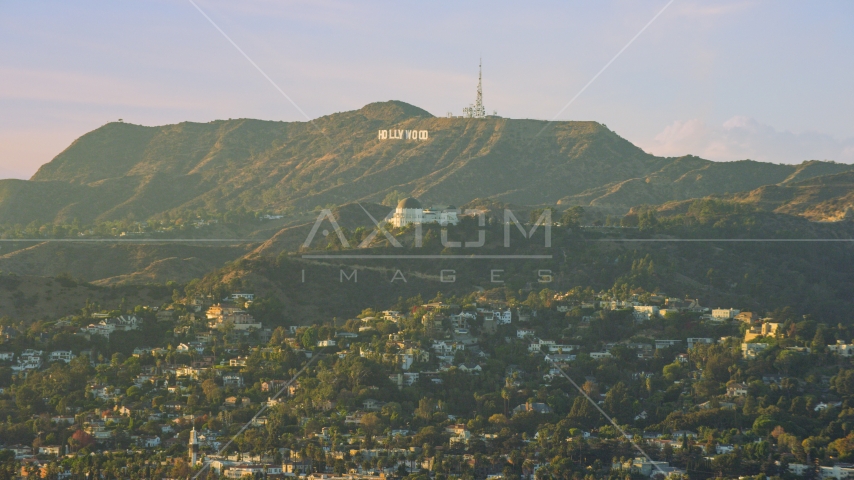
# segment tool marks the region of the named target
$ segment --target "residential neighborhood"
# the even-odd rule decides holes
[[[594,476],[690,477],[696,469],[724,470],[737,458],[740,466],[790,476],[844,478],[854,469],[838,459],[848,454],[846,426],[833,419],[844,413],[851,379],[849,339],[781,310],[767,314],[701,307],[697,301],[644,294],[617,300],[610,293],[576,290],[562,293],[543,290],[522,302],[507,299],[504,292],[473,293],[467,297],[366,307],[357,318],[317,325],[266,325],[252,317],[254,296],[240,292],[217,301],[203,296],[112,315],[73,316],[49,326],[65,343],[35,339],[0,343],[0,362],[7,371],[0,396],[28,414],[17,421],[39,426],[36,438],[13,422],[2,427],[4,446],[21,465],[19,474],[72,479],[84,455],[100,452],[117,459],[138,455],[159,460],[135,465],[132,477],[182,478],[204,468],[206,478],[278,477],[337,478],[389,478],[431,473],[448,476],[552,478],[559,475],[581,444],[595,457]],[[38,391],[58,393],[39,399]]]

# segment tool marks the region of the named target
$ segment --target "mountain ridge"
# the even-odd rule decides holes
[[[143,126],[113,122],[85,134],[36,172],[30,180],[0,180],[0,223],[60,222],[78,219],[84,223],[130,218],[142,219],[188,211],[225,211],[238,208],[278,211],[308,211],[319,205],[341,205],[353,202],[380,203],[388,194],[412,195],[429,202],[463,204],[481,197],[516,204],[588,205],[624,214],[631,206],[752,190],[764,185],[783,183],[851,170],[852,165],[814,161],[792,166],[750,161],[714,162],[693,156],[657,157],[645,152],[600,123],[589,121],[554,122],[494,117],[479,119],[437,117],[418,107],[399,101],[371,103],[358,110],[331,114],[306,122],[283,122],[245,119],[153,126]],[[427,130],[429,137],[421,140],[380,140],[378,130]]]

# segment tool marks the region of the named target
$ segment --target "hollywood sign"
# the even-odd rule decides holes
[[[389,130],[378,130],[378,140],[394,139],[415,140],[428,140],[428,130],[407,130],[391,129]]]

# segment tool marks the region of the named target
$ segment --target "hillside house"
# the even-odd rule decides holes
[[[95,324],[91,324],[85,327],[81,328],[81,333],[89,338],[93,335],[99,335],[108,338],[114,331],[127,331],[136,330],[141,327],[142,320],[134,315],[123,315],[115,318],[104,319]]]
[[[743,358],[748,359],[753,359],[757,357],[759,353],[763,351],[768,348],[768,344],[760,343],[742,343],[741,347]]]
[[[518,329],[516,333],[517,337],[517,338],[522,339],[528,337],[534,337],[536,332],[532,329]]]
[[[655,340],[655,349],[669,348],[675,346],[676,346],[681,343],[681,340],[670,340],[663,339],[659,340]]]
[[[261,388],[262,392],[277,392],[285,386],[287,382],[284,380],[269,380],[261,383]]]
[[[748,393],[748,386],[743,383],[733,383],[727,386],[727,396],[732,397],[737,397],[746,396]]]
[[[689,349],[693,348],[695,345],[702,344],[707,344],[709,345],[714,344],[714,339],[705,337],[692,337],[687,339],[687,344]]]
[[[434,340],[431,348],[439,355],[452,355],[458,351],[461,351],[465,349],[465,345],[463,343],[455,342],[447,342],[443,340]]]
[[[740,310],[730,308],[724,309],[719,308],[717,309],[713,309],[711,314],[712,318],[719,321],[723,321],[728,320],[733,318],[740,313]]]
[[[223,386],[230,387],[228,386],[239,388],[243,387],[244,383],[244,379],[241,374],[233,373],[227,373],[222,375]]]
[[[735,315],[734,319],[740,322],[748,324],[748,325],[752,325],[759,322],[759,316],[752,312],[741,312]]]
[[[782,323],[772,323],[768,322],[751,328],[745,333],[744,341],[749,342],[757,338],[768,336],[775,337],[778,333],[782,333]]]
[[[470,374],[477,375],[481,373],[482,369],[480,365],[475,363],[468,362],[459,365],[458,368],[459,370]]]
[[[397,385],[399,389],[405,386],[412,386],[416,384],[419,380],[420,374],[416,372],[409,372],[403,373],[392,374],[388,376],[389,380],[393,383]]]
[[[827,346],[828,350],[840,356],[845,357],[849,357],[854,356],[854,344],[847,344],[841,340],[837,340],[836,344]]]
[[[642,322],[650,319],[659,315],[659,306],[642,305],[637,306],[633,306],[633,315],[636,322]]]
[[[249,357],[243,356],[238,356],[238,357],[230,359],[229,362],[229,366],[232,367],[241,367],[246,366],[248,358]]]

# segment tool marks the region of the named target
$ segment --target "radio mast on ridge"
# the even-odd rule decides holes
[[[486,114],[482,99],[482,59],[479,64],[479,77],[477,89],[477,95],[475,103],[463,109],[463,116],[467,118],[485,118]]]

